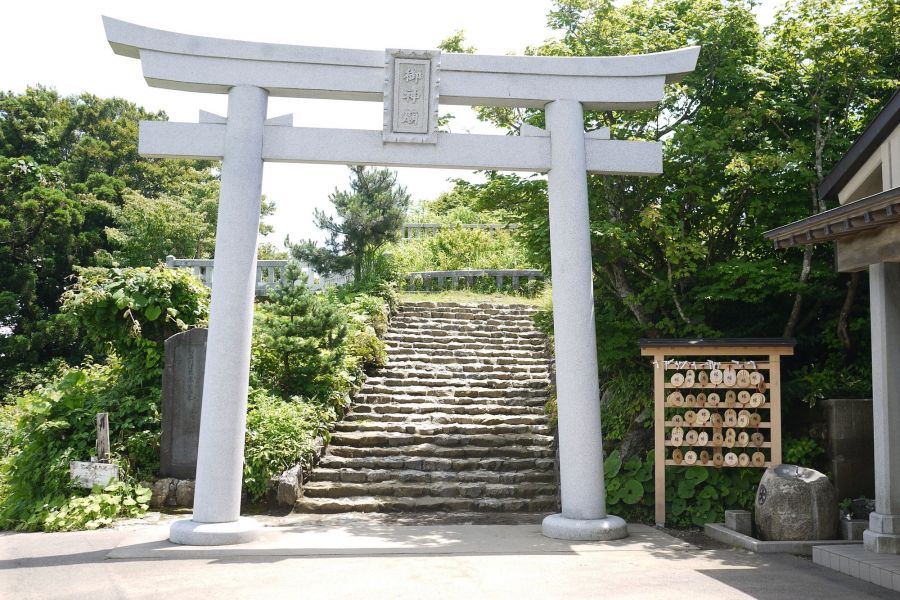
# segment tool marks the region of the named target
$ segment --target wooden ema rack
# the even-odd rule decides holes
[[[645,339],[640,341],[641,355],[653,357],[654,378],[655,452],[655,522],[661,526],[665,524],[665,466],[698,466],[714,468],[760,468],[781,464],[781,396],[780,356],[793,355],[795,340],[783,338],[738,338],[734,339]]]

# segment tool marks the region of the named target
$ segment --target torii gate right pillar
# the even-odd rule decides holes
[[[548,516],[543,520],[543,534],[548,537],[572,540],[611,540],[628,536],[626,521],[606,514],[592,274],[589,221],[585,140],[582,104],[574,100],[558,100],[546,105],[546,122],[551,138],[551,166],[548,179],[555,350],[556,351],[561,502],[561,513]]]

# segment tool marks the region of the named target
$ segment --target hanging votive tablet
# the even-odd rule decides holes
[[[680,387],[684,384],[685,378],[681,373],[675,373],[671,376],[670,383],[675,387]]]
[[[719,369],[712,369],[709,374],[710,383],[716,385],[720,385],[723,381],[723,372]]]
[[[740,467],[745,467],[749,466],[751,460],[749,455],[745,453],[741,453],[738,458],[738,463]]]
[[[750,373],[746,370],[742,369],[737,372],[736,379],[736,383],[738,387],[750,387]]]
[[[761,406],[765,401],[765,396],[761,393],[757,392],[752,394],[750,398],[749,405],[753,408],[757,408]]]

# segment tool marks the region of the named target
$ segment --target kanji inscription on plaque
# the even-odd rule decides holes
[[[385,122],[384,133],[384,142],[436,143],[436,140],[439,55],[439,51],[422,51],[388,50],[386,54]]]

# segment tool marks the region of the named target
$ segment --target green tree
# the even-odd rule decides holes
[[[339,307],[324,296],[313,293],[306,285],[306,275],[302,273],[297,263],[292,261],[286,267],[285,282],[278,285],[270,294],[269,302],[259,304],[256,312],[252,367],[253,379],[257,387],[272,390],[285,400],[297,395],[327,403],[333,400],[332,393],[346,391],[341,379],[346,349],[344,342],[348,331],[347,317]]]
[[[137,121],[166,119],[165,113],[150,113],[123,99],[102,99],[89,94],[64,97],[49,88],[36,86],[20,94],[0,92],[0,327],[0,386],[6,383],[18,370],[27,369],[58,356],[80,361],[79,340],[70,336],[57,317],[60,296],[76,265],[88,266],[98,261],[108,263],[115,252],[133,253],[148,240],[132,240],[121,247],[127,227],[116,221],[130,214],[130,226],[139,227],[140,216],[125,208],[125,198],[138,194],[150,201],[159,198],[179,199],[185,206],[193,206],[194,200],[210,198],[218,183],[210,162],[143,159],[137,153]],[[215,215],[215,207],[199,209],[202,213]],[[120,236],[106,236],[110,229],[119,229]]]
[[[298,260],[310,263],[319,273],[325,275],[352,269],[355,283],[360,283],[368,277],[367,267],[376,264],[379,252],[386,243],[398,240],[411,199],[403,186],[398,186],[396,173],[386,169],[371,169],[361,166],[351,166],[350,191],[335,190],[329,197],[335,208],[337,220],[316,209],[314,218],[317,226],[328,234],[324,247],[319,247],[311,240],[291,246],[292,255]]]

